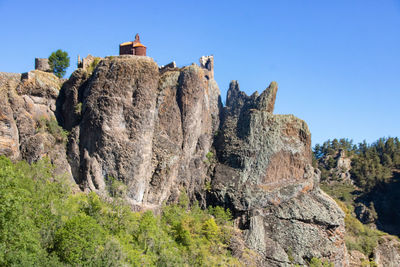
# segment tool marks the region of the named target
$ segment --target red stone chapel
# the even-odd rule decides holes
[[[119,54],[122,55],[129,55],[146,56],[146,46],[140,43],[140,39],[139,34],[136,34],[135,39],[134,41],[129,42],[125,42],[119,45]]]

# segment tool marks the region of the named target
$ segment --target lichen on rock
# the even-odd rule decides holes
[[[344,214],[333,200],[321,191],[318,186],[320,173],[311,166],[311,137],[306,123],[292,115],[272,115],[278,85],[274,81],[261,95],[255,94],[248,96],[239,90],[239,84],[234,80],[230,86],[222,119],[220,133],[215,144],[218,160],[212,180],[213,190],[209,196],[211,202],[231,208],[236,216],[236,224],[246,232],[248,245],[263,257],[263,264],[269,266],[289,266],[293,264],[304,264],[313,257],[324,258],[340,266],[347,266],[347,253],[343,238],[344,232]]]
[[[138,208],[159,206],[165,201],[172,201],[178,197],[181,186],[185,187],[192,198],[203,187],[207,169],[204,159],[212,144],[214,132],[219,128],[219,90],[214,80],[210,78],[210,70],[194,64],[180,69],[173,68],[160,71],[156,63],[148,57],[120,56],[102,60],[89,79],[83,79],[79,71],[73,74],[63,90],[64,94],[58,105],[62,107],[61,118],[76,134],[70,140],[70,163],[75,173],[75,179],[82,189],[87,189],[106,194],[105,181],[108,177],[112,177],[128,185],[127,199]],[[82,106],[80,117],[72,116],[73,112],[72,107],[80,102]]]

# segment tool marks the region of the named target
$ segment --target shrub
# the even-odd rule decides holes
[[[76,114],[81,114],[82,110],[82,103],[81,102],[77,104],[76,103],[74,110]]]
[[[105,234],[103,230],[92,217],[82,213],[80,213],[70,219],[56,232],[55,239],[55,251],[62,261],[74,265],[84,265],[89,263],[102,251],[102,247],[105,243]]]
[[[101,60],[101,58],[99,57],[95,57],[87,69],[88,74],[89,73],[92,73]]]
[[[334,266],[333,263],[329,263],[328,261],[323,261],[315,257],[310,260],[309,267],[332,267]]]
[[[115,197],[123,197],[126,195],[127,191],[127,186],[122,182],[118,180],[111,176],[108,176],[108,177],[106,180],[107,191],[110,193],[110,196]]]
[[[207,238],[208,240],[213,241],[217,240],[219,235],[220,235],[220,230],[214,219],[215,218],[210,218],[203,223],[202,229],[204,234]]]
[[[46,266],[57,265],[57,258],[47,254],[45,247],[52,243],[52,236],[51,231],[57,223],[48,204],[52,200],[55,207],[58,203],[57,199],[61,199],[64,193],[64,186],[55,186],[55,183],[49,183],[49,167],[48,162],[43,161],[30,165],[25,162],[15,164],[3,156],[0,156],[0,266]]]
[[[66,144],[66,143],[68,139],[68,131],[64,130],[58,123],[55,117],[51,117],[50,119],[45,119],[47,118],[43,117],[37,121],[37,132],[46,131],[52,135],[55,138],[57,143],[62,143]]]
[[[220,224],[226,224],[228,225],[232,223],[232,215],[229,209],[226,209],[226,210],[222,207],[219,206],[213,207],[210,206],[208,209],[209,213],[214,216],[217,223]]]
[[[373,229],[369,228],[368,226],[364,225],[357,219],[352,215],[352,206],[346,206],[343,202],[337,201],[339,205],[346,214],[345,218],[346,238],[345,236],[346,245],[349,250],[357,250],[361,252],[369,258],[372,254],[374,249],[377,245],[380,238],[384,233],[380,231]]]

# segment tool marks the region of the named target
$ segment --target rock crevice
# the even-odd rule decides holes
[[[179,195],[181,187],[185,187],[191,197],[203,189],[208,167],[204,162],[206,154],[211,150],[213,135],[219,124],[219,90],[210,73],[209,65],[201,67],[195,64],[181,69],[171,68],[160,71],[156,63],[148,57],[121,56],[102,60],[89,78],[84,79],[82,72],[73,73],[71,82],[65,84],[60,98],[61,118],[72,131],[79,133],[70,138],[70,163],[77,174],[76,180],[82,189],[94,190],[106,194],[106,185],[108,177],[112,177],[126,184],[128,189],[128,200],[139,208],[148,207],[156,207],[165,201],[175,201]],[[72,107],[81,101],[82,109],[80,116],[70,116],[75,113]],[[82,100],[78,100],[79,94],[83,95]],[[199,199],[204,203],[204,199]]]

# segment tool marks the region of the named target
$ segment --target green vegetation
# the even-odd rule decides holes
[[[317,144],[314,148],[314,166],[321,170],[321,189],[333,197],[338,203],[345,213],[346,234],[345,239],[348,250],[358,250],[367,256],[367,258],[372,258],[374,249],[377,245],[382,235],[386,235],[386,233],[376,230],[367,225],[362,224],[356,217],[355,207],[359,208],[358,215],[366,223],[375,223],[383,229],[392,229],[389,227],[385,228],[385,224],[392,225],[396,225],[398,221],[396,210],[399,202],[398,194],[400,189],[397,176],[400,168],[400,142],[398,138],[382,138],[371,144],[367,144],[365,141],[356,145],[347,139],[334,140],[325,142],[321,145]],[[338,161],[340,155],[349,158],[351,162],[350,174],[350,181],[343,181],[338,174],[346,172],[338,168]],[[366,266],[376,266],[373,261],[369,260],[363,263]]]
[[[211,161],[214,157],[213,151],[212,153],[211,151],[206,154],[206,158]]]
[[[355,186],[345,183],[336,183],[333,185],[329,185],[323,182],[320,186],[322,190],[335,199],[337,199],[343,202],[347,205],[354,205],[354,201],[355,197],[354,195],[356,190]]]
[[[53,167],[46,159],[30,165],[25,162],[13,163],[5,157],[0,157],[0,266],[240,266],[239,262],[231,256],[228,249],[232,228],[231,213],[218,206],[204,211],[196,203],[189,208],[188,196],[182,192],[179,203],[163,206],[161,214],[156,216],[151,211],[141,212],[132,212],[129,206],[125,205],[122,196],[124,191],[120,182],[110,176],[108,180],[109,192],[115,197],[103,199],[94,193],[72,193],[70,186],[63,179],[53,175]]]
[[[125,184],[111,176],[108,176],[108,178],[106,181],[107,190],[109,193],[111,197],[125,197],[127,192],[127,187]]]
[[[294,262],[294,260],[293,251],[291,247],[290,246],[286,252],[288,256],[289,261],[292,263]]]
[[[76,103],[74,110],[76,114],[81,114],[82,110],[82,104],[80,101],[77,105]]]
[[[361,252],[368,257],[372,257],[374,248],[376,247],[381,236],[385,235],[385,233],[378,230],[372,229],[366,225],[363,224],[357,219],[353,216],[353,206],[347,206],[343,203],[339,201],[336,201],[345,213],[346,236],[345,237],[346,245],[349,251],[353,250],[357,250]]]
[[[332,141],[328,140],[321,145],[317,144],[314,148],[315,163],[321,171],[321,181],[327,180],[332,173],[329,171],[337,166],[339,151],[344,151],[347,157],[351,158],[352,162],[351,171],[350,171],[352,180],[365,192],[373,189],[374,187],[386,182],[393,176],[393,169],[400,169],[400,142],[398,138],[395,138],[382,138],[370,145],[365,142],[355,145],[347,139],[333,140]]]
[[[214,162],[215,160],[215,156],[213,152],[209,151],[206,155],[206,160],[204,162],[208,164],[210,164]]]
[[[318,258],[313,257],[314,258],[310,258],[312,259],[308,261],[308,266],[311,267],[334,267],[334,264],[326,260],[322,260]],[[303,265],[295,264],[291,264],[291,266],[296,267],[300,267],[305,265]],[[294,257],[293,256],[289,256],[289,261],[292,262],[294,261]]]
[[[70,59],[67,52],[63,51],[60,48],[56,51],[51,53],[51,54],[48,59],[49,59],[49,63],[50,67],[53,72],[57,77],[61,78],[65,75],[66,71],[70,64]]]
[[[37,126],[36,131],[39,132],[47,132],[51,134],[55,138],[57,143],[62,143],[66,144],[68,137],[68,131],[65,131],[58,123],[55,117],[51,117],[50,119],[43,117],[37,121]]]
[[[329,263],[328,261],[323,261],[317,258],[312,258],[309,263],[309,267],[332,267],[334,266],[333,263]]]
[[[95,57],[94,59],[88,67],[87,70],[88,73],[92,73],[98,64],[101,60],[101,58],[99,57]]]
[[[210,192],[212,188],[212,186],[211,181],[207,181],[206,180],[204,189],[208,192]]]

